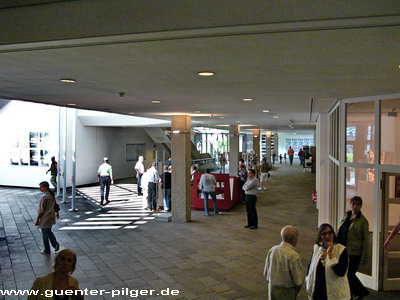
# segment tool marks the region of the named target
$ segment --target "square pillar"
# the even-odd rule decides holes
[[[238,172],[239,152],[239,125],[230,125],[229,128],[229,134],[230,140],[229,147],[230,145],[229,152],[229,175],[232,176],[238,176]]]
[[[191,117],[186,115],[172,116],[171,154],[173,163],[172,168],[172,221],[183,223],[191,221],[191,185],[190,180],[191,152],[192,147],[191,142]]]
[[[261,160],[260,153],[260,130],[258,129],[253,129],[253,148],[254,152],[257,156],[259,162]]]

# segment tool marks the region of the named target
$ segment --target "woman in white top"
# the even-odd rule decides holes
[[[320,300],[350,300],[350,290],[348,280],[346,275],[348,267],[348,251],[344,246],[338,243],[334,230],[331,225],[325,223],[320,226],[309,268],[308,274],[306,278],[306,286],[309,299]]]

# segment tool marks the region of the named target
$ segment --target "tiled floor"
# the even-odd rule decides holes
[[[81,289],[113,291],[120,294],[127,293],[127,289],[148,290],[152,289],[159,293],[164,289],[179,290],[179,296],[141,296],[140,299],[266,299],[266,284],[262,272],[266,253],[270,247],[280,242],[279,232],[282,226],[291,224],[299,228],[300,240],[297,248],[306,267],[309,259],[317,228],[317,212],[311,200],[311,192],[314,188],[315,174],[303,173],[299,165],[278,165],[272,173],[267,191],[260,192],[257,205],[259,216],[259,230],[243,229],[246,222],[245,207],[239,204],[234,209],[219,216],[212,215],[207,217],[201,211],[192,211],[192,223],[182,224],[156,221],[155,215],[141,209],[141,198],[135,194],[135,185],[122,182],[112,186],[110,198],[113,202],[103,208],[99,207],[99,187],[85,187],[78,190],[85,198],[77,198],[77,212],[69,212],[67,204],[62,204],[61,218],[53,229],[62,247],[74,250],[78,256],[78,266],[73,275],[79,280]],[[34,226],[40,192],[34,189],[0,187],[0,248],[1,286],[2,290],[19,289],[29,289],[35,277],[50,273],[54,256],[40,255],[42,244],[40,231]],[[400,299],[400,293],[373,293],[367,299]],[[87,296],[86,299],[133,299],[128,296]],[[303,288],[298,299],[307,299]],[[18,299],[10,296],[6,299]]]

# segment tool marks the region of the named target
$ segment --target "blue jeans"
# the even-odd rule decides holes
[[[208,196],[210,195],[213,201],[214,213],[217,214],[219,213],[219,209],[218,208],[216,196],[215,192],[201,192],[203,193],[204,203],[205,214],[208,215],[209,213],[208,200]]]
[[[52,252],[50,250],[50,245],[49,240],[54,248],[55,247],[59,244],[57,241],[50,227],[50,228],[43,228],[41,229],[42,233],[44,247],[44,252],[48,253]]]
[[[100,190],[101,200],[104,200],[104,189],[106,189],[105,196],[106,201],[108,200],[109,196],[111,180],[110,176],[101,176],[100,179]]]
[[[170,210],[171,208],[171,189],[164,189],[163,192],[164,210]]]

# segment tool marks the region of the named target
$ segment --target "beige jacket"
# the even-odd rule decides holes
[[[38,277],[34,282],[32,286],[31,291],[38,291],[37,295],[30,295],[28,296],[28,300],[45,300],[54,299],[53,296],[54,292],[53,288],[54,272],[42,277]],[[68,276],[69,285],[73,287],[79,288],[79,285],[78,280],[71,276]],[[64,299],[66,299],[71,300],[77,297],[69,296],[69,297]]]

